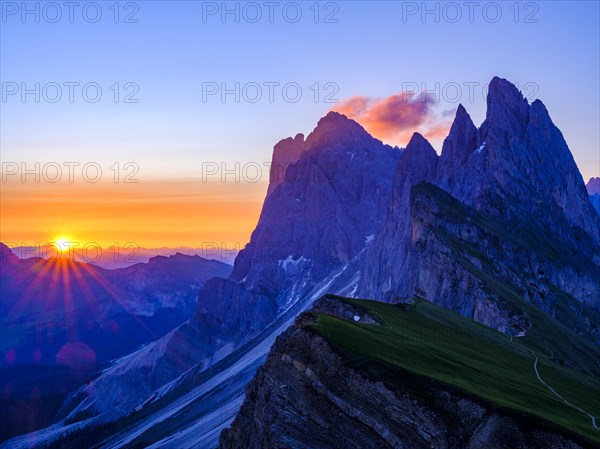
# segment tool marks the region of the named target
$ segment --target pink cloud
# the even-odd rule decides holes
[[[447,135],[452,122],[447,119],[440,119],[434,111],[435,101],[431,96],[417,94],[406,92],[402,92],[388,97],[375,99],[363,96],[354,96],[342,101],[331,110],[341,113],[358,122],[372,135],[385,142],[401,145],[406,145],[413,133],[417,131],[429,139],[442,139]]]

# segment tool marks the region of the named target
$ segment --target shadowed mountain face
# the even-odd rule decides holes
[[[274,171],[260,218],[247,247],[238,254],[231,276],[209,280],[201,291],[193,318],[154,343],[116,362],[113,367],[71,396],[61,411],[68,422],[81,421],[82,436],[115,448],[127,444],[168,447],[215,447],[219,431],[233,417],[247,381],[266,354],[275,336],[293,322],[295,316],[326,292],[393,302],[404,297],[421,297],[512,336],[532,335],[536,350],[551,351],[554,362],[568,367],[583,366],[584,373],[598,375],[597,352],[600,320],[600,219],[589,200],[584,184],[567,146],[541,102],[528,103],[513,85],[496,77],[490,85],[486,120],[478,129],[461,105],[440,157],[420,134],[415,134],[405,150],[393,149],[370,136],[359,124],[337,113],[327,114],[309,136],[283,140],[274,148],[273,166],[285,167],[285,173]],[[115,420],[134,411],[122,432],[120,421],[105,427],[103,433],[94,433],[94,425]],[[39,440],[53,438],[50,429]],[[177,425],[185,410],[185,424]],[[168,419],[169,425],[158,425]]]
[[[440,186],[460,200],[482,211],[508,219],[534,219],[556,231],[574,243],[582,243],[578,231],[569,229],[575,227],[584,231],[596,245],[600,242],[600,223],[589,202],[582,177],[561,132],[553,123],[546,108],[539,99],[530,105],[520,92],[508,81],[495,77],[490,84],[487,105],[486,119],[477,131],[463,110],[459,110],[450,134],[444,143],[438,177]],[[456,168],[453,155],[458,140],[463,163]]]
[[[360,296],[390,301],[397,297],[421,296],[502,331],[516,334],[530,323],[527,312],[510,298],[516,295],[576,329],[599,340],[600,276],[600,220],[589,201],[583,180],[560,131],[555,127],[542,103],[537,100],[530,106],[518,90],[507,81],[496,78],[490,83],[487,117],[478,130],[460,105],[439,159],[417,134],[400,159],[394,182],[394,194],[385,224],[365,258],[358,292]],[[429,188],[414,189],[422,180],[431,184]],[[504,287],[510,287],[515,295],[508,293]]]
[[[595,178],[591,178],[586,186],[590,199],[590,201],[600,216],[600,176]]]
[[[373,138],[358,124],[342,115],[332,112],[319,122],[304,144],[304,150],[298,160],[287,168],[285,182],[269,186],[272,192],[267,195],[259,221],[249,243],[237,258],[232,275],[227,281],[216,279],[208,283],[200,296],[197,316],[207,315],[220,317],[225,327],[235,333],[255,333],[272,321],[277,312],[293,301],[290,295],[294,289],[311,288],[331,273],[345,266],[363,250],[366,240],[376,232],[390,199],[392,171],[400,152],[385,145]],[[258,307],[248,307],[249,303]]]

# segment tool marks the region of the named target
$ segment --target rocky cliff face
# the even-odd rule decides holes
[[[438,157],[435,151],[427,141],[420,134],[415,133],[400,158],[394,174],[394,182],[391,201],[384,224],[364,258],[365,262],[361,262],[363,272],[362,277],[367,282],[361,293],[369,297],[385,299],[385,294],[395,289],[407,274],[407,266],[408,256],[412,243],[412,225],[410,204],[410,193],[413,186],[423,181],[433,182],[436,176]]]
[[[600,216],[600,177],[594,177],[596,178],[591,178],[586,186],[589,195],[590,201]]]
[[[287,169],[299,160],[306,147],[304,135],[300,133],[293,138],[289,137],[280,141],[274,147],[270,171],[270,180],[267,193],[268,196],[279,184],[286,182],[293,182],[295,174],[293,167],[288,174]]]
[[[430,300],[500,331],[513,335],[526,331],[534,322],[528,309],[529,303],[580,333],[600,342],[600,335],[598,307],[600,303],[600,267],[592,260],[570,247],[555,234],[532,224],[509,227],[493,216],[487,215],[465,205],[444,191],[430,184],[419,184],[412,189],[410,205],[413,228],[406,289],[423,298]]]
[[[259,221],[250,241],[237,257],[232,275],[227,279],[214,279],[208,283],[199,296],[198,308],[192,326],[200,324],[199,329],[229,336],[239,341],[261,331],[277,317],[329,276],[347,265],[364,249],[369,236],[373,236],[381,224],[390,200],[392,185],[392,173],[400,152],[371,137],[360,125],[342,115],[332,112],[322,119],[303,143],[301,136],[283,143],[291,155],[288,161],[294,160],[302,148],[301,157],[287,166],[285,179],[272,179]],[[212,320],[218,324],[215,328],[205,325]]]
[[[296,324],[279,337],[273,346],[267,360],[247,387],[245,401],[231,428],[221,434],[219,449],[275,449],[294,448],[313,449],[450,448],[471,449],[508,447],[515,449],[580,448],[584,446],[557,430],[519,415],[499,410],[474,396],[457,390],[434,380],[408,373],[402,374],[401,385],[392,387],[349,366],[344,356],[336,352],[329,343],[305,325],[313,323],[315,319],[307,315],[299,318]],[[315,303],[315,310],[341,315],[358,313],[326,299]]]
[[[401,157],[395,174],[392,201],[384,224],[363,262],[356,295],[390,301],[397,297],[421,296],[502,331],[517,334],[528,321],[522,306],[508,305],[506,288],[570,326],[576,321],[578,329],[598,339],[600,300],[600,220],[587,197],[584,183],[561,133],[552,122],[543,104],[537,101],[529,105],[520,92],[506,80],[494,78],[490,85],[486,120],[477,130],[465,109],[460,105],[439,159],[433,150],[413,151],[430,145],[417,135]],[[440,188],[413,190],[423,180]],[[503,288],[490,288],[489,275]],[[564,307],[570,311],[570,319],[558,311]]]
[[[291,153],[297,155],[297,147],[302,147],[301,158],[287,167],[285,180],[272,179],[259,221],[248,244],[237,257],[232,275],[227,279],[215,279],[209,282],[200,294],[197,312],[192,326],[215,318],[219,325],[213,331],[234,336],[240,341],[246,336],[260,332],[280,314],[329,276],[349,263],[364,249],[368,237],[374,234],[381,224],[390,199],[392,184],[391,175],[400,152],[373,138],[357,123],[333,111],[321,120],[305,142],[299,137],[291,141],[284,141]]]
[[[577,227],[589,235],[597,245],[600,241],[600,221],[587,200],[584,182],[561,132],[553,123],[546,108],[538,99],[530,105],[516,87],[506,80],[494,77],[489,86],[486,118],[477,132],[477,139],[471,122],[465,116],[463,111],[459,110],[450,134],[444,144],[438,175],[439,185],[460,200],[480,210],[506,219],[519,218],[524,214],[537,220],[575,242],[577,237],[570,227]],[[461,163],[456,165],[456,147],[460,147]]]

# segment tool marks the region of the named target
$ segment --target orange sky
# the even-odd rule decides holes
[[[116,242],[123,244],[133,242],[142,247],[173,247],[180,246],[201,247],[210,242],[225,243],[227,247],[244,246],[256,224],[266,191],[266,183],[202,182],[196,179],[164,179],[142,180],[138,183],[123,183],[101,182],[95,184],[82,182],[41,183],[12,181],[4,182],[0,184],[0,241],[31,245],[48,243],[60,235],[64,235],[82,244],[94,242],[105,248]]]

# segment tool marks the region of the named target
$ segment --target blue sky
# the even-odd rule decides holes
[[[96,103],[86,102],[76,86],[74,102],[69,104],[65,86],[61,101],[36,103],[31,94],[23,104],[18,95],[6,96],[1,104],[2,161],[97,161],[103,166],[135,160],[140,166],[140,177],[200,176],[201,162],[269,161],[273,145],[286,136],[309,132],[333,104],[315,101],[310,87],[318,83],[321,95],[327,82],[339,89],[333,97],[341,100],[356,95],[384,97],[400,92],[404,83],[424,83],[430,89],[455,83],[487,83],[495,74],[522,85],[537,86],[535,96],[545,102],[555,123],[561,128],[586,180],[592,176],[600,176],[599,2],[539,2],[499,2],[502,18],[492,24],[496,10],[481,2],[470,24],[467,9],[460,1],[462,19],[450,24],[456,11],[441,2],[439,23],[431,13],[422,20],[419,14],[403,17],[403,12],[422,7],[422,2],[320,2],[319,24],[314,22],[314,2],[299,2],[303,17],[295,24],[283,18],[282,7],[291,2],[280,2],[270,24],[266,5],[258,1],[263,17],[255,24],[241,18],[238,24],[230,14],[224,22],[216,15],[203,18],[203,8],[212,7],[214,2],[120,2],[118,23],[114,23],[114,2],[99,2],[103,16],[96,24],[84,19],[81,9],[75,10],[73,23],[69,23],[67,8],[62,6],[62,20],[49,24],[56,12],[41,2],[39,24],[32,13],[23,18],[13,11],[22,2],[2,2],[0,74],[5,91],[8,83],[46,86],[49,97],[54,95],[50,83],[99,83],[103,97]],[[297,83],[303,90],[298,103],[286,102],[278,87],[272,104],[264,87],[262,101],[234,103],[232,95],[224,103],[215,95],[202,102],[202,82],[226,83],[230,87],[252,83]],[[461,100],[478,125],[483,119],[486,107],[481,87],[476,88],[474,101],[469,100],[465,86]],[[136,83],[138,103],[123,103],[126,82]],[[438,111],[454,110],[458,103],[439,100]],[[124,15],[134,12],[138,23],[123,23]],[[333,12],[337,23],[323,23],[324,14]],[[119,103],[113,101],[114,82],[119,83]],[[524,23],[527,15],[538,23]],[[93,7],[86,17],[93,20]],[[440,142],[432,142],[439,152]],[[436,8],[434,1],[426,7]]]

